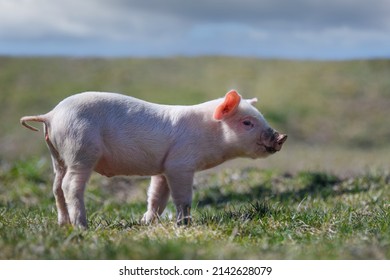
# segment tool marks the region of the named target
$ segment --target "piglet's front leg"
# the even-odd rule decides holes
[[[157,175],[151,177],[151,182],[150,186],[148,190],[148,209],[142,218],[141,222],[145,224],[149,224],[152,222],[162,214],[167,204],[170,192],[167,181],[164,175]]]
[[[190,225],[191,223],[192,218],[191,215],[191,206],[176,206],[176,221],[178,226],[183,225]]]
[[[176,219],[178,225],[189,225],[191,221],[191,216],[190,212],[192,201],[192,191],[194,172],[182,172],[176,171],[175,173],[165,174],[171,191],[172,198],[176,208]]]

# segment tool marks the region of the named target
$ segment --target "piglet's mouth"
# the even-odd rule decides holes
[[[277,150],[273,147],[269,147],[264,145],[264,147],[268,153],[272,154],[277,152]]]
[[[256,143],[259,145],[263,147],[267,153],[272,154],[273,154],[281,150],[282,146],[287,139],[287,135],[277,133],[276,138],[275,135],[273,139],[274,141],[273,146],[268,146],[260,142]]]
[[[258,145],[264,148],[267,153],[272,154],[276,153],[278,150],[277,151],[274,147],[263,145],[265,144],[257,143]]]

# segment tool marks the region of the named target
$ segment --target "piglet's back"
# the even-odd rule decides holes
[[[51,113],[52,117],[49,132],[57,149],[63,154],[76,155],[81,152],[84,157],[99,158],[96,168],[99,173],[109,176],[120,175],[148,175],[161,172],[164,157],[171,141],[169,130],[170,121],[167,117],[167,106],[147,102],[135,98],[113,93],[93,92],[86,92],[68,97],[57,105]]]

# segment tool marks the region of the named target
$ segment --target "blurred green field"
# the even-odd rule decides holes
[[[390,60],[339,61],[335,62],[270,60],[224,57],[180,57],[160,59],[120,59],[26,58],[0,57],[0,259],[225,259],[266,258],[271,259],[390,259],[390,235],[389,222],[390,181],[389,170],[390,140],[389,112],[390,104]],[[223,96],[230,88],[235,88],[245,97],[259,97],[258,107],[275,129],[288,134],[289,138],[282,151],[265,160],[234,160],[214,169],[200,173],[196,176],[193,218],[195,223],[190,227],[176,227],[169,218],[174,212],[171,203],[161,223],[149,227],[140,225],[138,221],[146,207],[146,191],[149,181],[145,178],[120,178],[108,179],[94,174],[86,192],[87,209],[90,229],[85,232],[57,226],[55,205],[51,187],[53,177],[49,155],[42,134],[27,130],[18,124],[21,116],[46,113],[64,98],[72,94],[88,90],[120,92],[153,102],[172,104],[194,104]]]
[[[260,101],[257,105],[273,127],[288,134],[289,140],[278,162],[290,162],[282,168],[308,167],[325,168],[330,166],[333,171],[345,168],[346,171],[358,171],[365,167],[388,168],[388,162],[385,156],[389,153],[390,128],[388,122],[388,114],[390,106],[390,60],[342,61],[336,62],[265,60],[244,58],[210,57],[151,59],[83,59],[61,58],[17,58],[1,57],[0,62],[0,159],[15,159],[47,154],[42,137],[22,128],[18,123],[20,116],[49,112],[59,101],[72,94],[90,90],[119,92],[157,103],[180,104],[194,104],[223,96],[228,89],[235,88],[245,97],[258,97]],[[323,167],[321,160],[313,164],[314,158],[320,158],[321,151],[328,161]],[[334,161],[329,155],[336,155]],[[367,158],[367,162],[362,162],[362,158]],[[345,151],[345,157],[339,155]],[[304,161],[307,156],[311,161]]]

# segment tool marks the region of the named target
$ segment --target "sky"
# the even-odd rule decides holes
[[[211,55],[298,59],[318,59],[322,60],[376,58],[390,58],[390,0],[220,0],[32,0],[0,0],[0,55],[25,56],[81,56],[124,57],[161,57]]]

